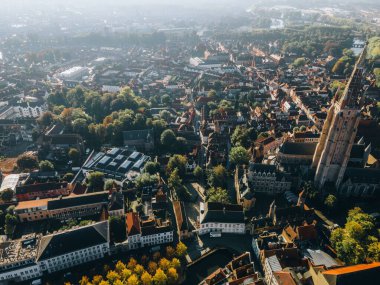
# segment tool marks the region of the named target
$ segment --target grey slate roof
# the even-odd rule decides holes
[[[94,193],[74,196],[70,196],[62,198],[55,199],[48,201],[48,210],[67,208],[76,206],[92,204],[103,203],[107,205],[108,203],[108,192],[96,192],[98,193]]]
[[[290,142],[286,141],[281,147],[280,152],[285,154],[296,155],[314,155],[315,150],[317,145],[317,143],[302,143]]]
[[[48,259],[65,254],[79,250],[97,245],[109,242],[108,233],[108,221],[104,221],[95,224],[75,229],[60,233],[45,236],[41,239],[37,255],[37,261],[45,260]]]
[[[244,217],[243,208],[241,205],[233,204],[227,204],[212,202],[205,203],[204,213],[201,217],[201,223],[219,222],[222,223],[244,223]]]

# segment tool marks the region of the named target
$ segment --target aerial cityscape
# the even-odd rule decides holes
[[[0,285],[305,285],[378,285],[380,278],[380,2],[376,0],[107,0],[0,0]]]

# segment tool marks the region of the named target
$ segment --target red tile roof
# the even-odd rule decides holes
[[[127,232],[129,237],[131,235],[141,234],[140,221],[138,214],[133,212],[130,212],[126,214]]]

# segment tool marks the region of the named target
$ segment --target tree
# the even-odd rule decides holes
[[[85,275],[83,276],[82,276],[81,280],[79,282],[80,285],[87,285],[89,282],[89,278]]]
[[[17,159],[16,163],[18,168],[22,171],[28,169],[34,169],[38,167],[38,161],[36,156],[28,154],[21,154]]]
[[[130,258],[128,264],[127,263],[127,268],[133,271],[135,268],[137,264],[136,258],[135,260],[132,256],[132,258]]]
[[[187,146],[188,143],[186,138],[182,137],[178,137],[177,136],[175,145],[176,149],[175,147],[177,153],[182,153],[180,154],[186,153],[188,149]]]
[[[104,278],[100,275],[94,275],[92,279],[92,284],[95,285],[99,285],[100,283],[103,279]]]
[[[119,260],[115,266],[115,270],[117,273],[121,275],[122,272],[125,268],[126,270],[126,265],[121,261]]]
[[[39,169],[44,172],[49,172],[54,171],[54,166],[52,162],[51,164],[51,162],[47,160],[42,160],[44,161],[40,161],[39,165]]]
[[[234,165],[239,165],[248,164],[249,160],[249,154],[247,150],[243,147],[239,146],[235,147],[233,147],[230,152],[229,159],[230,157],[230,162]]]
[[[126,268],[122,270],[120,274],[122,280],[124,281],[128,280],[128,278],[132,275],[132,271],[129,269]]]
[[[109,191],[116,187],[117,185],[115,180],[111,179],[107,179],[104,184],[104,190]]]
[[[335,207],[337,202],[337,198],[334,195],[330,194],[326,197],[326,198],[324,202],[324,203],[330,210],[334,208]]]
[[[172,171],[168,179],[168,186],[171,188],[176,190],[182,186],[182,180],[178,174],[179,172],[177,168],[175,168],[173,172]]]
[[[5,202],[8,202],[12,200],[14,196],[14,191],[12,189],[8,188],[4,189],[4,190],[0,192],[0,199]]]
[[[223,189],[219,187],[216,188],[212,187],[214,188],[210,188],[207,192],[207,201],[210,202],[229,203],[230,201],[230,199],[227,190]]]
[[[160,164],[157,162],[150,161],[146,163],[144,167],[144,172],[145,172],[151,175],[157,174],[160,170]]]
[[[164,131],[163,131],[161,135],[160,141],[163,146],[167,149],[170,149],[176,142],[176,136],[172,130],[168,129]]]
[[[252,144],[252,140],[253,141],[257,139],[257,134],[253,128],[247,128],[243,126],[239,126],[237,127],[236,127],[232,135],[231,136],[231,141],[234,146],[241,146],[245,148],[249,148]]]
[[[184,156],[176,154],[177,155],[173,155],[169,160],[167,166],[167,173],[169,174],[175,170],[176,169],[178,169],[178,173],[181,178],[182,178],[185,176],[186,172],[186,168],[187,158]]]
[[[158,183],[159,179],[160,178],[156,175],[151,175],[147,173],[143,173],[135,179],[135,184],[138,189],[142,189],[143,187],[152,186]]]
[[[75,148],[70,148],[68,152],[68,157],[69,155],[70,160],[72,160],[74,164],[77,164],[79,162],[80,158],[80,152]]]
[[[38,122],[41,126],[46,127],[50,126],[53,122],[55,118],[55,115],[49,111],[48,111],[46,112],[45,112],[39,117]]]
[[[169,269],[170,265],[170,261],[169,260],[165,258],[161,258],[158,265],[159,265],[159,268],[163,270],[165,272]]]
[[[169,268],[167,272],[168,282],[168,284],[177,284],[178,280],[179,277],[176,269],[174,268]]]
[[[139,278],[134,274],[132,275],[128,278],[128,279],[126,284],[129,285],[139,285]]]
[[[368,253],[367,257],[369,262],[376,262],[380,260],[380,242],[374,242],[368,246]]]
[[[134,269],[134,273],[135,272],[137,276],[141,276],[142,275],[144,271],[144,267],[142,265],[138,264],[137,264]]]
[[[95,192],[102,191],[104,188],[104,173],[96,171],[90,173],[87,178],[88,184],[88,188],[90,191],[91,192]]]
[[[108,272],[106,276],[108,281],[112,284],[117,280],[120,279],[120,275],[115,271],[112,270],[108,271]]]
[[[153,279],[151,275],[147,272],[145,272],[141,275],[141,279],[142,285],[152,285],[153,281]]]
[[[177,269],[177,270],[180,269],[181,265],[180,260],[176,258],[174,258],[171,260],[171,264],[170,266]]]
[[[125,219],[124,217],[116,216],[110,216],[109,219],[109,224],[111,240],[117,242],[119,242],[124,241],[126,236]]]
[[[185,256],[187,251],[187,247],[184,243],[180,242],[179,242],[176,247],[176,255],[181,258]]]
[[[171,99],[169,95],[168,94],[164,94],[161,98],[162,105],[163,104],[167,106],[170,105],[171,101]]]
[[[159,114],[160,118],[167,122],[171,122],[170,121],[172,117],[171,113],[170,112],[166,110],[161,110]]]
[[[166,285],[167,283],[167,276],[164,272],[164,271],[159,268],[158,268],[153,278],[154,282],[155,285]]]
[[[207,97],[211,98],[215,98],[217,94],[215,90],[210,90],[207,95]]]
[[[377,254],[378,240],[375,236],[377,234],[376,231],[373,218],[369,215],[363,212],[360,208],[357,207],[349,211],[346,224],[344,228],[338,228],[332,231],[330,240],[332,245],[335,249],[339,258],[349,265],[354,264],[362,263],[367,260],[370,261],[378,261],[379,255]]]
[[[152,261],[151,260],[148,264],[148,272],[152,275],[154,275],[156,271],[158,266],[156,262]]]
[[[203,179],[203,170],[200,166],[196,166],[193,172],[194,177],[198,180],[199,180],[199,181]]]
[[[208,183],[209,183],[211,187],[225,187],[227,183],[226,184],[227,178],[227,170],[221,165],[215,166],[212,170],[208,172]]]
[[[63,177],[62,179],[67,182],[71,182],[73,180],[74,176],[74,174],[72,173],[66,173]]]
[[[306,62],[305,58],[301,57],[303,58],[298,58],[294,60],[293,65],[295,67],[301,67],[305,65],[306,63]]]
[[[9,213],[5,215],[5,222],[4,231],[6,235],[11,236],[13,233],[16,226],[18,222],[17,216],[13,214]]]

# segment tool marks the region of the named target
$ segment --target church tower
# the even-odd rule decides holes
[[[313,159],[312,166],[316,171],[314,180],[316,187],[320,189],[327,183],[334,183],[336,187],[339,187],[344,175],[356,135],[358,126],[360,119],[360,111],[362,104],[362,97],[363,89],[362,81],[364,72],[363,67],[366,54],[366,45],[358,60],[342,94],[338,91],[335,96],[329,109]]]

